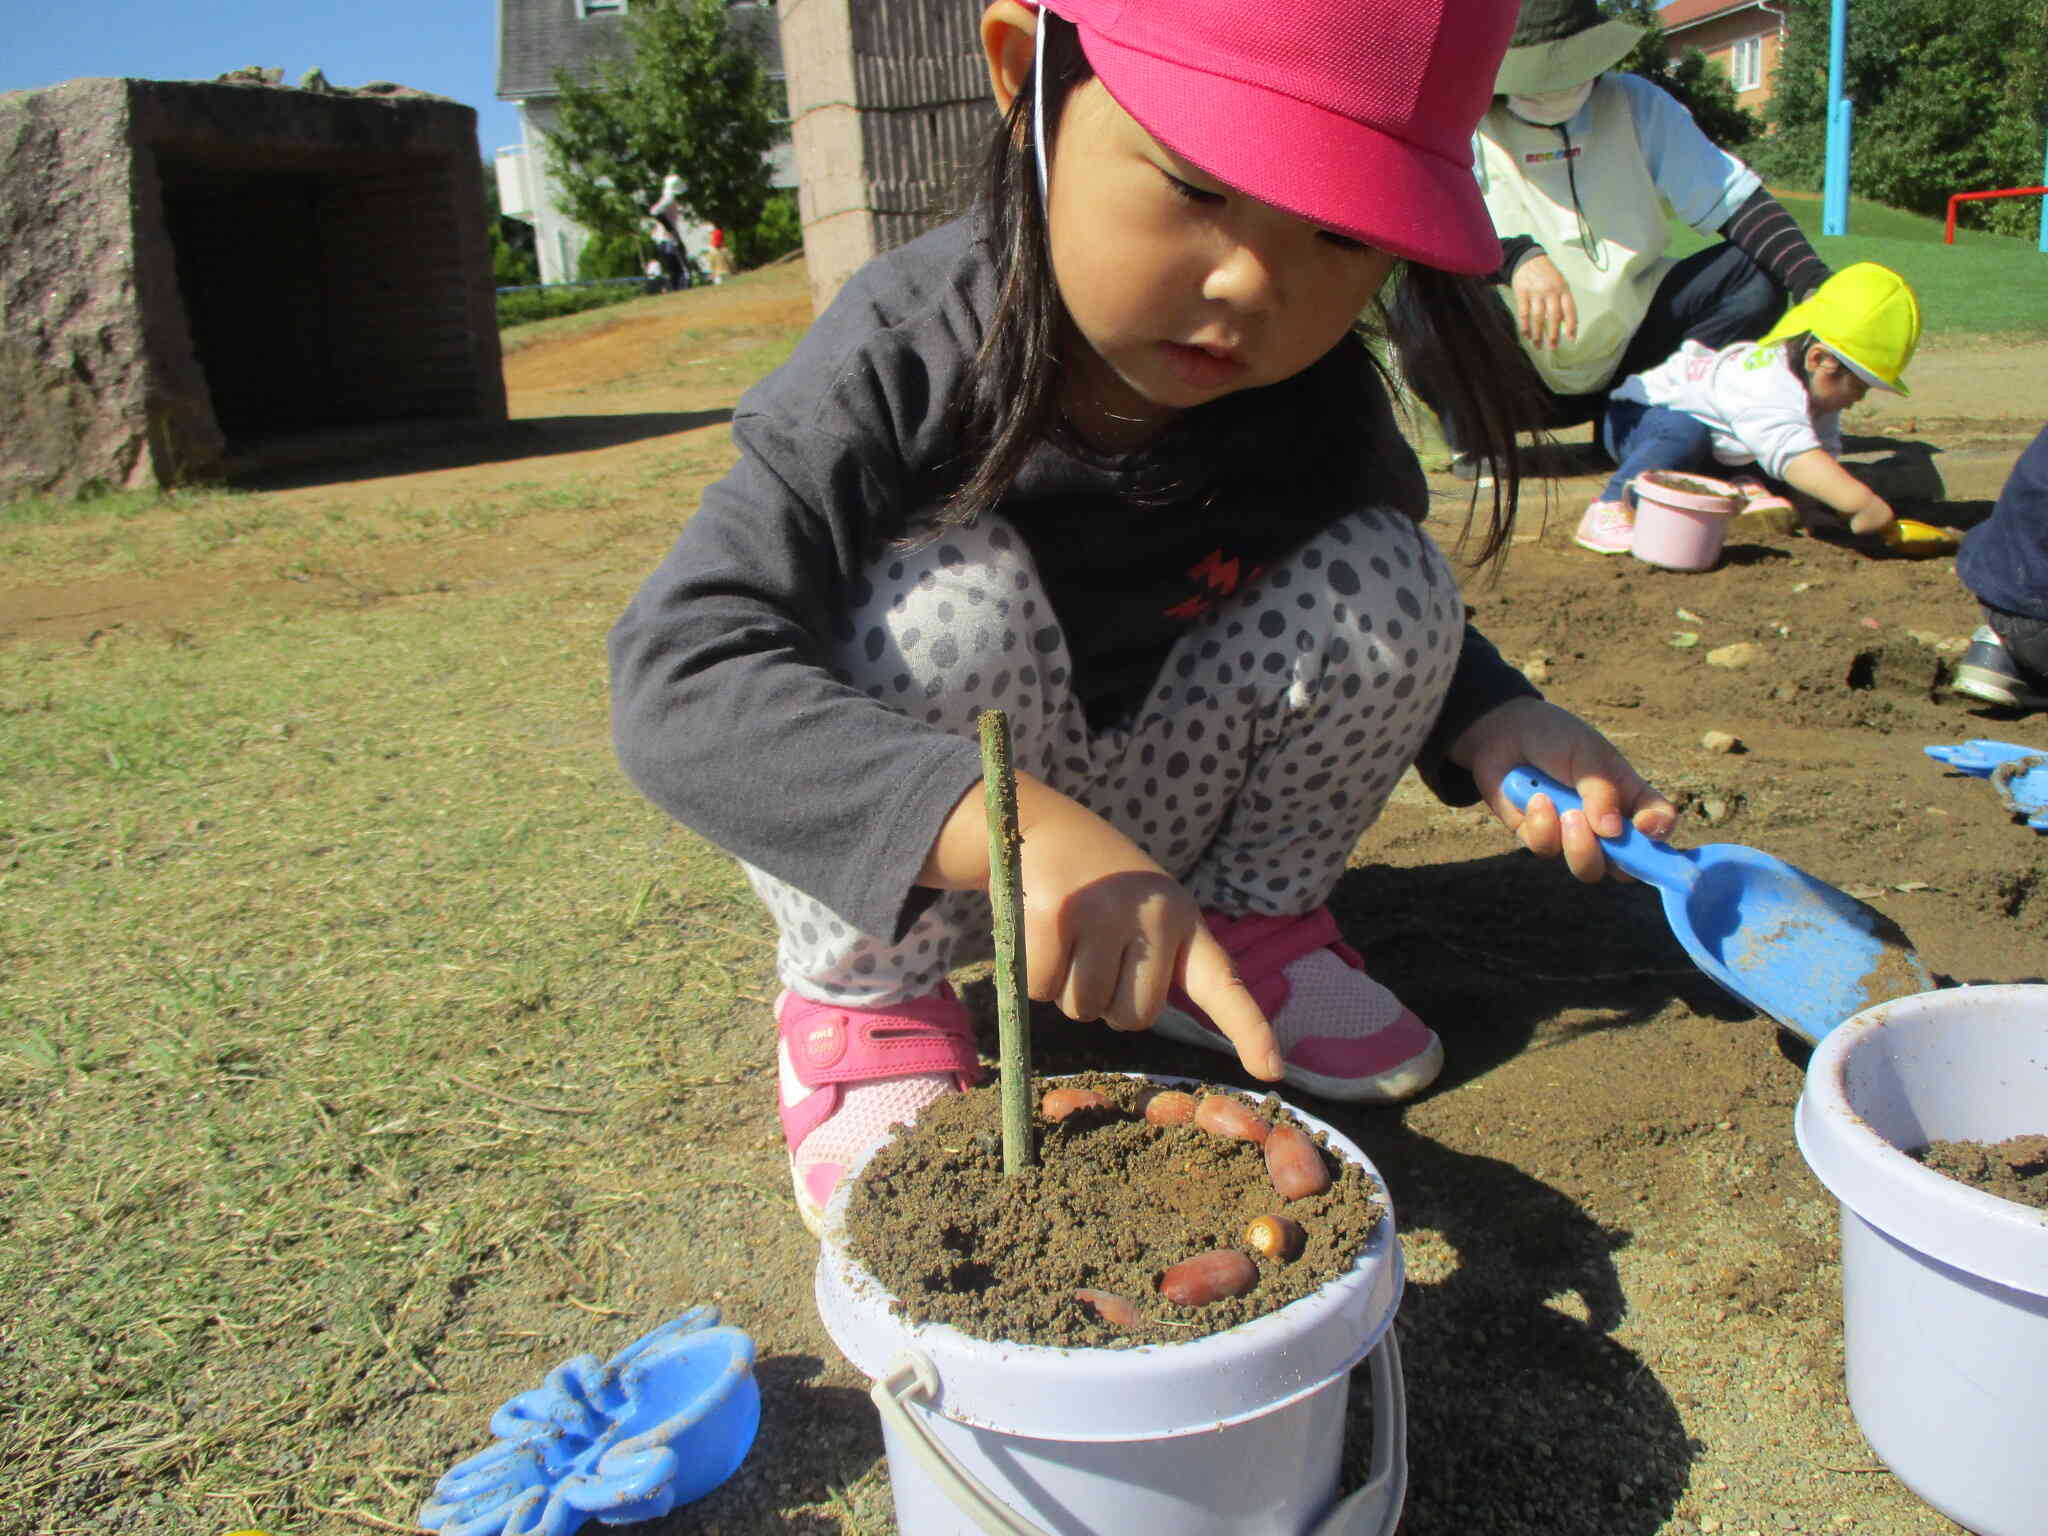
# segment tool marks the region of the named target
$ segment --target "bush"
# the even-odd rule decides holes
[[[642,276],[652,253],[647,244],[635,234],[596,233],[586,242],[578,256],[577,277],[582,281]]]
[[[497,301],[498,326],[502,330],[524,324],[610,305],[641,296],[644,290],[640,284],[620,282],[588,287],[560,286],[499,295]]]
[[[797,201],[794,192],[780,191],[770,195],[756,224],[750,230],[728,231],[735,268],[742,270],[764,265],[802,247],[803,239]]]

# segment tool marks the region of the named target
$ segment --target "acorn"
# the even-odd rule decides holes
[[[1225,1137],[1264,1144],[1272,1128],[1237,1097],[1225,1094],[1212,1093],[1203,1096],[1196,1107],[1192,1122],[1200,1129]]]
[[[1142,1327],[1147,1320],[1134,1302],[1117,1294],[1083,1287],[1074,1292],[1075,1298],[1090,1308],[1106,1324],[1124,1330],[1132,1330]]]
[[[1331,1176],[1321,1151],[1307,1133],[1291,1125],[1282,1125],[1273,1128],[1264,1142],[1265,1157],[1271,1182],[1283,1199],[1290,1201],[1322,1193],[1330,1187]]]
[[[1077,1112],[1086,1109],[1109,1109],[1113,1107],[1111,1101],[1103,1095],[1091,1089],[1074,1087],[1061,1087],[1049,1090],[1042,1096],[1040,1114],[1048,1121],[1060,1121]]]
[[[1246,1245],[1266,1258],[1282,1262],[1290,1262],[1299,1256],[1305,1248],[1306,1232],[1300,1224],[1283,1215],[1267,1214],[1253,1219],[1245,1229],[1244,1238]]]
[[[1220,1299],[1246,1294],[1258,1283],[1257,1266],[1243,1253],[1234,1249],[1216,1249],[1184,1260],[1166,1270],[1158,1280],[1159,1291],[1170,1301],[1182,1307],[1198,1307]]]
[[[1141,1101],[1142,1114],[1148,1123],[1160,1126],[1185,1124],[1194,1119],[1197,1105],[1193,1095],[1179,1090],[1155,1090],[1145,1094]]]

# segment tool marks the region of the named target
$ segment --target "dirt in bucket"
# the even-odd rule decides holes
[[[1143,1118],[1143,1098],[1163,1085],[1113,1073],[1063,1075],[1052,1087],[1092,1089],[1111,1102],[1049,1123],[1037,1109],[1048,1083],[1035,1082],[1032,1098],[1039,1164],[1010,1178],[1003,1173],[1000,1092],[993,1083],[939,1100],[877,1153],[854,1182],[847,1208],[848,1250],[895,1299],[896,1310],[913,1322],[943,1322],[977,1338],[1044,1345],[1111,1348],[1182,1342],[1225,1330],[1308,1295],[1350,1269],[1385,1209],[1384,1191],[1356,1164],[1319,1148],[1332,1179],[1326,1191],[1285,1201],[1277,1192],[1261,1145],[1184,1124],[1154,1125]],[[1188,1259],[1219,1249],[1235,1249],[1254,1261],[1257,1281],[1242,1294],[1183,1307],[1160,1293],[1161,1274]],[[1246,1236],[1255,1219],[1282,1214],[1301,1228],[1301,1252],[1291,1259],[1264,1256]],[[1196,1096],[1225,1093],[1270,1125],[1299,1122],[1275,1095],[1258,1100],[1207,1084],[1174,1084]],[[1086,1289],[1133,1303],[1138,1319],[1116,1327],[1075,1294]]]
[[[1926,1167],[1991,1195],[2048,1211],[2048,1134],[2022,1134],[1994,1143],[1975,1141],[1937,1141],[1909,1154]]]

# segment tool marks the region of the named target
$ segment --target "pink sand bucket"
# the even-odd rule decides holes
[[[1712,478],[1666,470],[1641,473],[1630,482],[1629,493],[1634,503],[1634,533],[1631,551],[1635,557],[1653,565],[1680,571],[1710,570],[1720,559],[1729,520],[1744,506],[1744,494],[1732,484]]]

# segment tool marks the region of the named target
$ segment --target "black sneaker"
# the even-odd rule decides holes
[[[2015,662],[1994,630],[1981,624],[1973,634],[1969,645],[1959,660],[1951,684],[1952,690],[1982,702],[2009,709],[2027,710],[2048,708],[2048,693]]]

